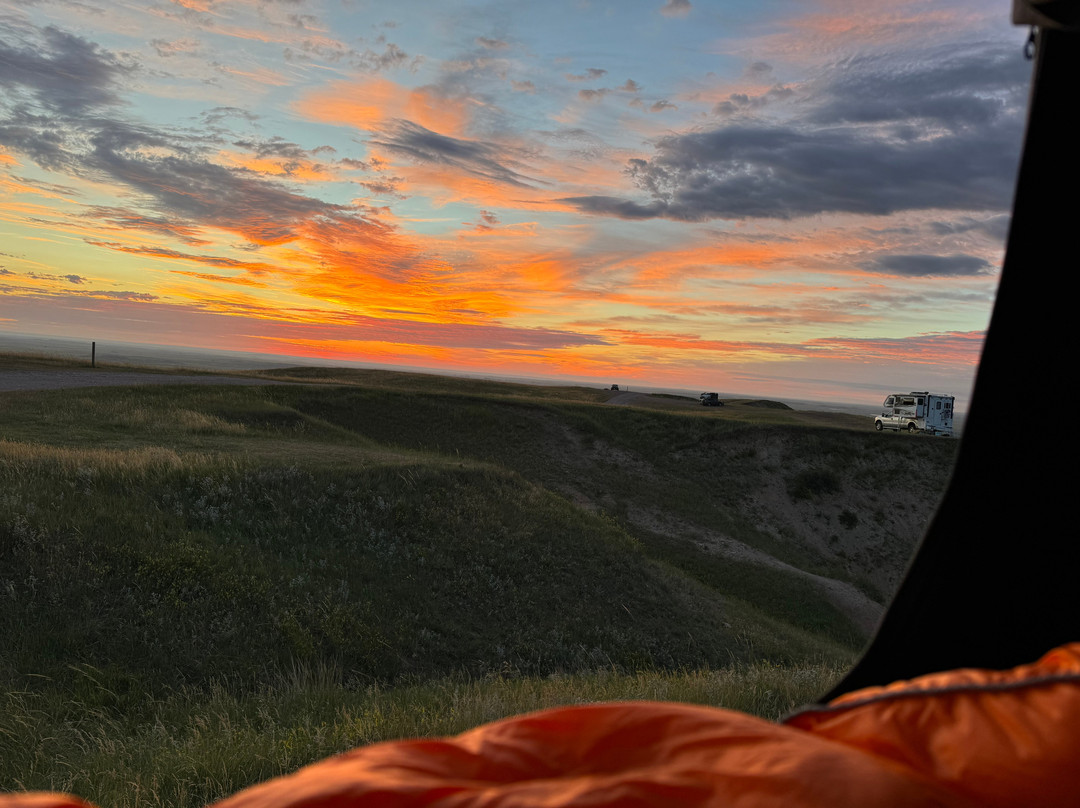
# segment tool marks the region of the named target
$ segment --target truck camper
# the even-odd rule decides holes
[[[901,431],[916,432],[920,431],[935,435],[953,436],[953,419],[954,397],[950,395],[936,394],[916,391],[909,393],[899,393],[889,394],[884,401],[882,414],[875,416],[875,429],[880,432],[886,429]]]

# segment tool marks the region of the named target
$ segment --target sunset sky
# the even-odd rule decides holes
[[[0,0],[0,331],[200,347],[484,373],[801,398],[878,402],[891,390],[932,389],[966,399],[987,325],[1003,252],[1031,69],[1022,52],[1027,32],[1010,24],[1008,2],[597,0],[469,3],[453,0]]]

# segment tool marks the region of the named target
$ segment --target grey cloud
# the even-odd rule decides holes
[[[333,154],[336,150],[329,146],[320,146],[313,149],[306,149],[277,135],[268,139],[260,139],[256,140],[246,139],[233,140],[233,145],[250,151],[260,158],[278,158],[284,161],[282,167],[289,173],[298,168],[304,163],[310,161],[317,164],[321,154]]]
[[[986,133],[974,147],[968,138],[943,138],[899,144],[869,137],[857,129],[839,128],[805,132],[783,127],[744,126],[663,138],[657,145],[657,155],[651,160],[631,160],[627,172],[653,200],[645,204],[625,203],[610,206],[609,214],[636,219],[650,215],[689,221],[754,218],[790,218],[833,212],[887,214],[902,210],[932,208],[979,210],[1004,209],[1010,201],[1017,139],[1011,132]],[[605,213],[600,197],[570,201],[592,212]]]
[[[773,71],[772,65],[762,61],[757,61],[752,63],[747,67],[746,72],[749,75],[761,77]]]
[[[38,280],[56,281],[67,280],[73,283],[77,283],[80,281],[72,281],[71,278],[77,278],[80,276],[72,275],[60,275],[30,271],[30,272],[25,273],[26,277]]]
[[[518,81],[512,80],[511,85],[515,91],[529,93],[531,94],[536,92],[536,85],[531,81]]]
[[[526,177],[504,164],[507,157],[505,150],[488,143],[458,139],[436,133],[410,121],[399,120],[383,137],[371,140],[374,144],[389,149],[418,162],[450,165],[471,174],[515,186],[530,187]]]
[[[774,101],[787,99],[794,95],[795,91],[788,87],[781,85],[775,85],[764,93],[754,96],[744,93],[731,93],[727,100],[717,103],[712,110],[714,114],[720,116],[728,116],[740,112],[756,110],[761,108]]]
[[[507,60],[486,55],[474,56],[459,59],[443,61],[441,65],[442,73],[436,85],[445,92],[451,95],[458,95],[468,91],[469,84],[465,77],[484,77],[493,76],[505,80],[512,63]]]
[[[193,40],[173,40],[153,39],[150,43],[158,55],[163,58],[169,58],[179,54],[193,53],[198,49],[199,43]]]
[[[692,4],[687,0],[666,0],[665,5],[660,9],[660,13],[666,16],[673,17],[679,17],[686,16],[692,8]]]
[[[399,190],[399,185],[404,179],[400,177],[390,177],[374,181],[359,182],[359,184],[371,193],[376,195],[387,196],[391,196],[400,199],[406,198]]]
[[[48,193],[72,197],[79,197],[83,194],[76,186],[50,182],[45,181],[35,177],[22,175],[12,174],[12,178],[28,186],[33,187]]]
[[[201,114],[200,118],[206,125],[211,126],[215,125],[231,117],[237,117],[242,118],[249,122],[254,122],[258,120],[259,116],[246,110],[235,107],[216,107]]]
[[[139,302],[151,302],[158,299],[158,296],[148,293],[129,291],[115,291],[103,290],[91,291],[87,290],[84,294],[91,297],[98,297]]]
[[[196,227],[174,217],[159,217],[149,216],[127,209],[104,206],[96,206],[91,208],[83,215],[87,218],[91,218],[100,224],[108,225],[118,229],[126,230],[137,229],[173,238],[191,245],[200,245],[209,243],[206,239],[200,238]]]
[[[78,113],[93,107],[119,103],[113,84],[132,69],[114,55],[86,40],[49,26],[41,31],[41,43],[16,45],[0,40],[0,84],[8,93],[27,92],[44,108],[59,113]]]
[[[72,139],[89,145],[89,151],[65,153],[71,169],[80,175],[117,180],[143,195],[146,204],[156,209],[164,219],[219,227],[243,234],[248,240],[261,243],[278,242],[294,237],[301,224],[316,220],[349,220],[353,226],[377,226],[346,206],[335,205],[293,192],[283,185],[241,168],[222,167],[201,157],[195,144],[170,140],[151,130],[117,121],[96,121],[99,129],[73,133]],[[150,147],[156,147],[165,154],[154,154]]]
[[[502,40],[484,37],[477,37],[476,42],[484,48],[495,50],[504,50],[509,48],[509,44]]]
[[[647,198],[632,199],[594,196],[565,200],[588,212],[625,218],[661,217],[692,222],[711,219],[792,218],[833,212],[883,215],[913,208],[1003,212],[1009,205],[1022,130],[1023,65],[1010,64],[1001,46],[985,47],[956,55],[943,71],[945,79],[924,68],[890,67],[895,57],[852,58],[823,81],[806,118],[785,124],[749,120],[725,127],[660,138],[651,159],[632,159],[625,170]],[[926,126],[879,125],[900,121],[897,115],[920,115]],[[736,93],[729,100],[732,110],[752,107],[756,100]],[[850,88],[855,88],[854,100],[841,97]]]
[[[605,69],[593,68],[589,68],[582,74],[565,74],[565,79],[576,82],[597,80],[604,77],[609,72]]]
[[[369,50],[355,56],[349,61],[353,66],[363,70],[380,71],[402,66],[409,60],[409,55],[394,43],[387,43],[382,53]]]
[[[220,256],[184,253],[167,248],[150,246],[140,247],[111,242],[106,242],[89,239],[84,239],[87,244],[130,254],[159,258],[179,259],[221,268],[245,270],[254,274],[260,274],[272,267],[264,263],[243,261]]]
[[[54,118],[35,115],[24,109],[17,109],[5,119],[0,118],[0,143],[20,152],[41,167],[51,170],[64,171],[76,169],[78,161],[67,149],[67,139],[70,133],[56,128]]]
[[[86,278],[75,274],[68,274],[63,276],[64,279],[73,284],[79,285],[84,283],[86,280]]]
[[[372,169],[370,162],[353,158],[341,158],[338,162],[339,164],[351,169],[367,171]]]
[[[993,266],[984,259],[975,256],[959,254],[945,256],[921,254],[909,254],[907,255],[888,255],[879,257],[863,265],[866,270],[891,275],[929,277],[985,275],[993,271]]]
[[[341,212],[343,208],[289,191],[280,184],[264,180],[248,172],[226,168],[203,160],[171,156],[151,158],[141,154],[120,151],[99,145],[94,154],[94,165],[151,198],[163,209],[186,218],[240,232],[251,240],[262,242],[278,242],[295,237],[298,224],[315,217]]]
[[[595,102],[601,100],[609,91],[608,89],[603,88],[599,89],[583,89],[578,92],[578,96],[583,100],[589,102]]]
[[[35,50],[13,46],[0,39],[0,86],[7,92],[0,99],[0,142],[41,166],[94,181],[119,182],[141,195],[139,213],[113,208],[96,208],[104,221],[117,227],[132,226],[199,244],[196,227],[207,225],[237,232],[253,243],[279,242],[294,237],[302,226],[314,224],[374,236],[387,230],[387,226],[368,219],[362,209],[328,203],[295,192],[252,171],[215,164],[204,156],[217,150],[221,139],[201,133],[165,134],[156,129],[109,115],[117,102],[115,87],[127,70],[115,57],[82,39],[51,28],[39,33],[43,45]],[[313,153],[280,138],[242,142],[258,154],[308,160]],[[207,122],[229,115],[247,115],[233,108],[217,108],[206,115]]]
[[[290,14],[285,17],[294,28],[305,30],[312,30],[318,27],[319,21],[316,16],[308,14]]]
[[[924,122],[947,126],[952,129],[959,127],[1000,125],[1005,118],[1022,115],[1031,68],[1011,47],[982,45],[961,49],[933,50],[900,58],[890,55],[861,55],[841,61],[819,81],[823,100],[808,117],[810,122],[830,125],[835,123]]]
[[[666,100],[662,99],[650,105],[649,111],[655,113],[670,109],[677,109],[678,107],[674,104]]]
[[[303,40],[298,47],[306,56],[319,58],[334,63],[345,62],[355,69],[370,73],[375,73],[408,65],[415,67],[418,63],[416,58],[411,61],[409,55],[395,43],[385,41],[382,52],[369,48],[359,50],[348,47],[341,43],[329,41],[324,37]],[[286,48],[284,52],[287,59],[296,59],[296,53],[290,48]]]
[[[583,212],[604,215],[610,215],[625,219],[645,219],[663,217],[666,213],[663,205],[658,203],[642,204],[636,202],[609,196],[588,196],[568,198],[561,200],[574,205]]]
[[[956,220],[933,222],[929,225],[931,231],[938,235],[948,235],[973,231],[982,232],[997,241],[1004,242],[1008,234],[1011,218],[1009,214],[1000,214],[983,219],[964,217]]]
[[[610,148],[603,139],[588,130],[578,127],[549,131],[542,131],[538,133],[567,149],[569,155],[575,159],[586,160],[594,160],[603,159],[609,155]]]

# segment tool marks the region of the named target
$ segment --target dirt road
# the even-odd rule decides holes
[[[608,399],[605,403],[616,405],[629,406],[639,402],[644,396],[644,394],[631,392],[620,392]]]

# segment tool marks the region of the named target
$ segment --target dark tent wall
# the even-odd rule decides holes
[[[1076,277],[1080,264],[1080,135],[1073,116],[1080,105],[1080,33],[1069,28],[1080,2],[1034,4],[1038,13],[1056,14],[1066,24],[1038,29],[1029,117],[1003,271],[954,473],[945,496],[898,591],[863,658],[825,700],[859,688],[958,667],[1006,668],[1033,661],[1054,646],[1080,639],[1080,545],[1077,436],[1080,432],[1080,396],[1076,368],[1078,310]],[[1014,13],[1014,22],[1033,21]]]

